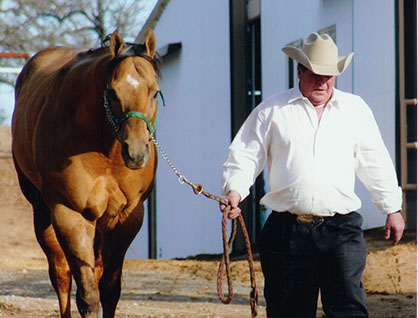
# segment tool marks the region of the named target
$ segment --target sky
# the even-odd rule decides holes
[[[14,89],[12,86],[4,84],[0,84],[0,110],[2,110],[3,114],[0,111],[0,115],[5,115],[6,117],[5,121],[0,124],[11,126],[11,119],[13,111],[14,105]],[[145,15],[143,23],[151,12],[157,0],[146,0],[146,4],[144,10],[149,13]]]

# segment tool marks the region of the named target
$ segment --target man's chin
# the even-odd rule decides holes
[[[315,105],[320,105],[325,103],[329,100],[330,96],[326,91],[315,91],[313,95],[312,93],[311,100],[311,102]]]

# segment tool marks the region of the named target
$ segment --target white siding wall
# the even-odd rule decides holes
[[[264,98],[287,87],[287,70],[286,55],[280,50],[286,44],[301,38],[305,39],[310,33],[335,24],[337,43],[341,55],[345,55],[353,51],[355,55],[351,65],[344,74],[338,77],[338,88],[362,96],[372,109],[385,141],[393,160],[395,160],[395,62],[394,5],[392,0],[364,0],[360,1],[346,0],[312,0],[308,1],[296,0],[291,3],[279,1],[262,1],[261,15],[262,19],[262,28],[263,94]],[[371,201],[371,197],[362,185],[358,183],[357,192],[363,204],[360,210],[364,217],[364,228],[370,228],[383,225],[385,219]],[[369,23],[372,15],[375,22]]]
[[[181,54],[169,58],[162,69],[163,77],[160,84],[168,106],[162,107],[161,101],[159,108],[157,139],[175,165],[190,181],[203,184],[205,190],[215,194],[220,194],[220,181],[221,169],[230,141],[230,70],[229,35],[229,2],[221,0],[183,0],[169,2],[154,31],[157,39],[157,48],[173,42],[182,42]],[[221,215],[216,202],[194,194],[189,186],[179,184],[176,176],[160,156],[157,177],[157,253],[159,258],[184,257],[201,253],[218,253],[222,252],[221,227]],[[145,248],[140,246],[147,240],[141,233],[133,245],[133,250]],[[146,258],[147,254],[146,249],[141,255]]]

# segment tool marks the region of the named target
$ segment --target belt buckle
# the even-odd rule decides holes
[[[296,219],[299,224],[315,227],[319,226],[324,223],[324,219],[323,217],[311,214],[300,214],[302,215],[298,215]]]

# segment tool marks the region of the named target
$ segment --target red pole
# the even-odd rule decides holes
[[[25,53],[8,52],[0,52],[0,57],[13,58],[25,58],[27,60],[29,59],[29,55]]]

